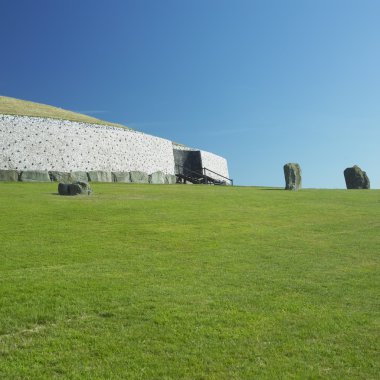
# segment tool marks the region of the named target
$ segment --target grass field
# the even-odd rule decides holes
[[[59,119],[94,124],[115,126],[117,127],[129,129],[128,127],[118,124],[105,121],[86,115],[66,110],[56,107],[39,103],[32,102],[4,96],[0,96],[0,114],[36,117]]]
[[[256,379],[379,379],[379,265],[380,243],[380,190],[307,190],[292,192],[266,188],[163,185],[93,184],[94,194],[89,197],[61,197],[56,195],[57,184],[0,183],[1,253],[0,280],[0,379]]]

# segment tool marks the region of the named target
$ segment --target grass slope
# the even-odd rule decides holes
[[[57,184],[0,183],[1,247],[0,288],[0,379],[50,379],[54,378],[87,379],[265,379],[286,378],[375,379],[379,374],[379,307],[380,191],[306,190],[295,192],[255,188],[166,185],[94,184],[94,195],[90,197],[62,197],[55,195]]]
[[[8,97],[0,96],[0,114],[13,115],[19,115],[35,117],[59,119],[94,124],[114,126],[129,129],[128,127],[118,124],[107,122],[96,118],[55,107],[43,104]]]

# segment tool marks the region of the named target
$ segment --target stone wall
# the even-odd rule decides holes
[[[82,123],[64,120],[42,118],[22,116],[0,115],[0,169],[22,171],[80,172],[104,171],[109,172],[143,172],[149,175],[156,172],[162,172],[168,175],[175,175],[175,166],[173,148],[183,150],[200,152],[203,166],[228,177],[227,163],[225,159],[212,153],[202,151],[174,143],[168,140],[131,130],[109,126]]]
[[[17,116],[0,115],[0,169],[31,170],[48,170],[65,172],[74,171],[93,171],[97,170],[112,171],[141,171],[149,174],[157,171],[161,171],[167,174],[174,174],[174,163],[172,141],[134,131],[110,126],[95,125],[62,120]]]

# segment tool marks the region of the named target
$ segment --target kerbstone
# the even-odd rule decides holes
[[[90,171],[86,174],[88,174],[88,177],[89,181],[94,182],[112,182],[112,176],[111,172],[103,171]]]
[[[72,171],[74,172],[70,172],[71,177],[72,181],[88,182],[88,177],[87,172],[81,171]]]
[[[67,172],[51,171],[50,170],[49,174],[51,181],[57,182],[61,182],[66,183],[72,182],[72,178],[70,173]]]
[[[48,171],[35,170],[33,171],[24,171],[21,173],[20,180],[23,182],[51,182],[50,178],[49,173]]]
[[[128,172],[112,172],[113,180],[114,182],[118,182],[129,183],[131,182],[130,175],[130,173]]]
[[[19,178],[18,172],[15,170],[0,170],[0,181],[14,182],[18,181],[18,176]]]
[[[354,167],[346,168],[344,171],[344,175],[347,189],[370,189],[370,182],[366,172],[356,165],[352,166]]]
[[[136,183],[149,183],[149,177],[147,173],[139,171],[132,171],[131,170],[130,175],[131,182]]]
[[[149,182],[152,184],[165,184],[165,173],[161,172],[163,171],[158,171],[149,175]]]
[[[177,178],[175,175],[167,174],[165,176],[165,183],[168,184],[176,184]]]
[[[288,163],[283,166],[286,184],[285,189],[288,190],[296,190],[301,189],[302,185],[302,175],[300,165],[297,163]]]

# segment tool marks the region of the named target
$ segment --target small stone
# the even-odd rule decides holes
[[[72,196],[82,194],[86,194],[90,195],[92,192],[92,190],[88,184],[89,183],[83,182],[75,182],[71,184],[59,183],[58,188],[58,193],[61,195],[68,195]]]

